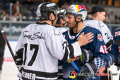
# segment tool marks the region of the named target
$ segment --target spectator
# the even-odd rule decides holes
[[[1,15],[1,20],[5,21],[6,19],[6,11],[4,9]]]
[[[86,5],[87,13],[91,12],[91,8],[90,5]]]
[[[111,11],[110,20],[111,18],[111,23],[115,23],[115,16],[113,11]]]
[[[6,20],[10,20],[10,18],[9,13],[6,13]]]
[[[22,21],[22,15],[20,11],[20,8],[19,1],[17,0],[13,7],[13,17],[16,18],[17,18],[18,15],[19,17],[19,21]],[[14,19],[13,18],[13,20],[14,20]]]
[[[67,9],[69,6],[67,2],[63,2],[65,3],[60,7],[62,8],[66,10],[67,10]]]
[[[115,24],[120,24],[120,16],[119,15],[115,15]]]
[[[115,24],[120,24],[120,19],[118,17],[115,21]]]
[[[105,15],[106,13],[104,22],[107,23],[109,22],[109,15],[107,9],[107,7],[104,7],[105,11]]]
[[[25,6],[21,7],[21,12],[23,15],[27,13],[28,12],[27,7],[28,6]]]

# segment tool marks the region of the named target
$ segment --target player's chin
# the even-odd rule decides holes
[[[69,26],[70,29],[75,28],[73,26]]]
[[[73,28],[69,23],[68,26],[69,28]]]

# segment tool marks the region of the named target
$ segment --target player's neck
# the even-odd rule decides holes
[[[54,25],[57,26],[61,27],[61,25],[59,24]]]
[[[84,27],[83,22],[79,22],[81,23],[78,23],[77,29],[77,33],[79,33],[83,28]],[[76,28],[77,27],[73,28],[73,32],[76,33]]]
[[[52,22],[48,20],[44,20],[46,21],[42,21],[39,23],[45,23],[45,22],[49,24],[50,25],[52,25]]]
[[[99,20],[99,18],[97,17],[91,17],[95,20]]]

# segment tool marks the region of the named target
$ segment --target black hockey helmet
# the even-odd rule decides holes
[[[58,16],[58,18],[56,23],[59,24],[60,24],[60,19],[62,18],[64,21],[65,19],[66,10],[61,8],[60,8],[58,12],[57,18]]]
[[[43,2],[45,3],[41,3],[38,7],[36,12],[38,17],[39,15],[41,21],[42,20],[50,20],[49,17],[50,12],[51,13],[55,14],[53,15],[56,16],[56,11],[60,10],[59,9],[55,3],[49,2]]]

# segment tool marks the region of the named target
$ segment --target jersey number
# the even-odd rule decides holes
[[[31,50],[35,49],[31,59],[28,64],[28,66],[32,66],[36,58],[38,51],[38,45],[32,44],[30,44],[30,50]],[[27,46],[29,44],[25,43],[27,44],[24,44],[25,50],[25,56],[24,54],[25,57],[23,63],[25,66],[26,58]]]
[[[104,53],[102,54],[107,53],[108,53],[107,49],[105,45],[101,45],[100,48],[99,52]]]

